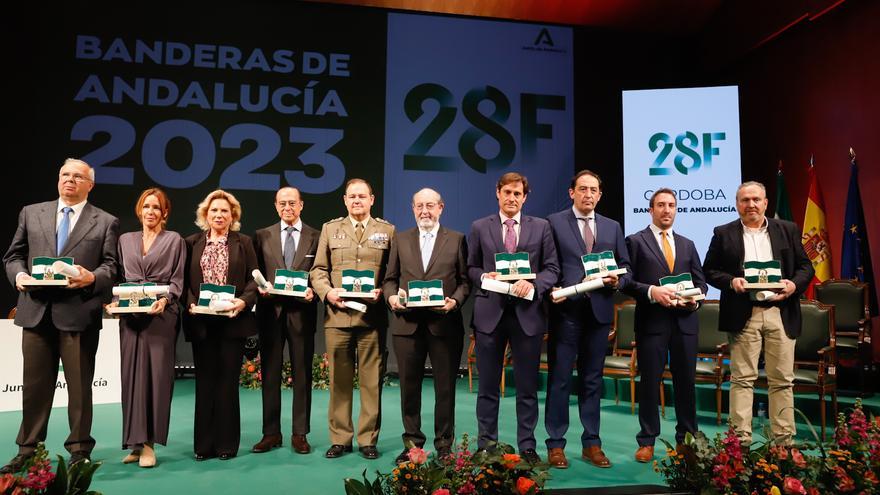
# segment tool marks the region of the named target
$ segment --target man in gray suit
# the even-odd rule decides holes
[[[312,450],[306,436],[310,431],[310,419],[314,342],[317,320],[317,303],[312,289],[307,287],[305,299],[272,295],[260,288],[261,297],[257,303],[256,310],[259,323],[262,380],[263,424],[263,437],[251,450],[256,453],[267,452],[282,443],[280,412],[283,351],[286,341],[291,361],[294,379],[293,422],[291,443],[295,453],[306,454]],[[266,279],[273,279],[276,268],[308,272],[313,265],[320,232],[302,222],[301,213],[304,205],[299,190],[293,187],[283,187],[276,193],[275,206],[281,221],[255,232],[255,247],[259,266]]]
[[[407,461],[408,446],[423,447],[427,438],[421,429],[421,400],[426,356],[430,358],[434,380],[435,399],[434,418],[434,444],[440,457],[450,454],[454,437],[455,384],[463,347],[464,327],[460,309],[467,298],[470,290],[466,261],[467,249],[464,234],[442,227],[439,221],[445,204],[437,191],[425,187],[413,196],[412,205],[417,227],[400,233],[391,248],[383,289],[393,313],[391,326],[400,379],[404,450],[395,460],[398,464]],[[410,281],[441,280],[445,305],[429,308],[407,309],[400,299],[400,291],[406,291]]]
[[[69,396],[68,417],[71,430],[64,447],[71,453],[70,465],[88,460],[96,442],[90,435],[92,419],[92,385],[99,334],[102,323],[102,304],[110,300],[111,288],[116,275],[118,219],[88,203],[87,198],[94,185],[94,169],[81,160],[67,159],[60,169],[58,184],[59,199],[27,206],[22,209],[12,242],[3,259],[7,276],[19,292],[15,324],[22,327],[23,377],[23,418],[16,441],[20,451],[0,472],[5,473],[18,472],[33,455],[38,443],[45,441],[57,378],[59,357],[63,366]],[[29,263],[34,256],[72,257],[79,274],[70,278],[68,287],[29,289],[21,284],[31,279]]]

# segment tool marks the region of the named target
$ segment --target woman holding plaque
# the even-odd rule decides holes
[[[256,299],[257,287],[250,273],[259,267],[251,238],[239,233],[241,213],[240,203],[233,195],[221,190],[214,190],[200,203],[196,211],[196,224],[204,231],[186,238],[187,255],[185,304],[188,309],[184,327],[187,340],[192,342],[196,381],[196,392],[194,422],[194,450],[196,460],[200,461],[215,457],[226,460],[236,456],[240,442],[239,377],[244,351],[245,339],[257,331],[250,310]],[[224,308],[211,306],[217,314],[205,314],[208,306],[199,303],[202,283],[234,287],[234,297]]]
[[[141,467],[150,468],[156,465],[155,443],[166,445],[168,435],[174,375],[175,351],[179,314],[178,301],[183,290],[186,249],[184,241],[178,233],[164,230],[171,208],[170,202],[163,190],[152,188],[143,191],[136,204],[135,211],[143,230],[120,235],[118,245],[121,280],[128,283],[141,284],[149,283],[168,287],[167,294],[156,298],[146,313],[123,315],[119,323],[120,337],[123,425],[122,448],[132,450],[123,460],[125,464],[138,462]]]

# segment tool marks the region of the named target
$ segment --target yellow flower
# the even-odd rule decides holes
[[[778,487],[774,486],[772,486],[769,493],[771,494],[769,495],[781,495],[780,489]]]

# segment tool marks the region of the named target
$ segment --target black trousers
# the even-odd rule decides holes
[[[239,379],[244,351],[245,338],[228,338],[209,331],[205,340],[192,341],[196,381],[196,391],[194,421],[194,452],[199,455],[209,456],[223,454],[236,455],[239,447],[240,433]]]
[[[422,389],[426,357],[430,357],[433,372],[435,400],[434,415],[434,445],[436,449],[451,448],[454,436],[455,385],[463,347],[463,334],[459,332],[442,336],[433,335],[426,327],[421,324],[413,335],[393,335],[392,339],[397,359],[401,391],[401,409],[404,431],[402,438],[405,447],[411,443],[422,448],[427,440],[421,428],[421,411]]]
[[[262,434],[267,435],[281,434],[281,385],[284,344],[287,343],[293,374],[293,388],[294,394],[292,408],[293,425],[291,433],[304,435],[310,433],[310,415],[312,396],[312,363],[314,352],[314,329],[304,329],[298,332],[289,324],[286,315],[283,311],[278,320],[268,327],[260,328],[260,354],[261,358],[263,419]]]

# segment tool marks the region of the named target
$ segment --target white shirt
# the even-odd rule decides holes
[[[290,226],[294,227],[292,234],[294,241],[294,246],[299,246],[300,239],[302,228],[302,223],[301,218],[298,218],[296,222],[291,225],[282,220],[280,223],[281,235],[281,241],[282,253],[283,253],[287,238],[287,233],[285,229]]]
[[[516,221],[513,227],[517,237],[517,244],[519,239],[520,234],[521,218],[521,211],[511,218]],[[502,228],[502,242],[506,240],[507,227],[504,222],[512,217],[506,216],[503,212],[499,212]]]
[[[74,210],[69,215],[69,229],[68,234],[73,231],[77,221],[81,216],[82,211],[88,200],[83,200],[83,201],[74,205],[70,205],[68,206]],[[68,207],[60,198],[56,208],[56,235],[64,215],[62,209]]]
[[[765,216],[761,227],[757,228],[751,228],[743,225],[744,261],[769,261],[773,259],[772,247],[768,230],[768,222]]]
[[[419,226],[419,242],[420,252],[423,257],[423,269],[427,269],[427,261],[429,260],[435,244],[440,225],[438,221],[431,230],[424,230]],[[430,236],[426,235],[430,232]]]
[[[578,227],[581,233],[583,233],[583,227],[580,221],[586,221],[593,235],[594,243],[596,238],[595,212],[594,211],[586,215],[580,212],[576,207],[572,206],[573,213],[578,221]]]
[[[664,253],[663,241],[663,237],[661,235],[662,230],[653,223],[649,225],[650,230],[653,232],[655,240],[659,246],[661,254]],[[672,229],[666,230],[666,235],[674,258],[676,253],[674,239]]]

